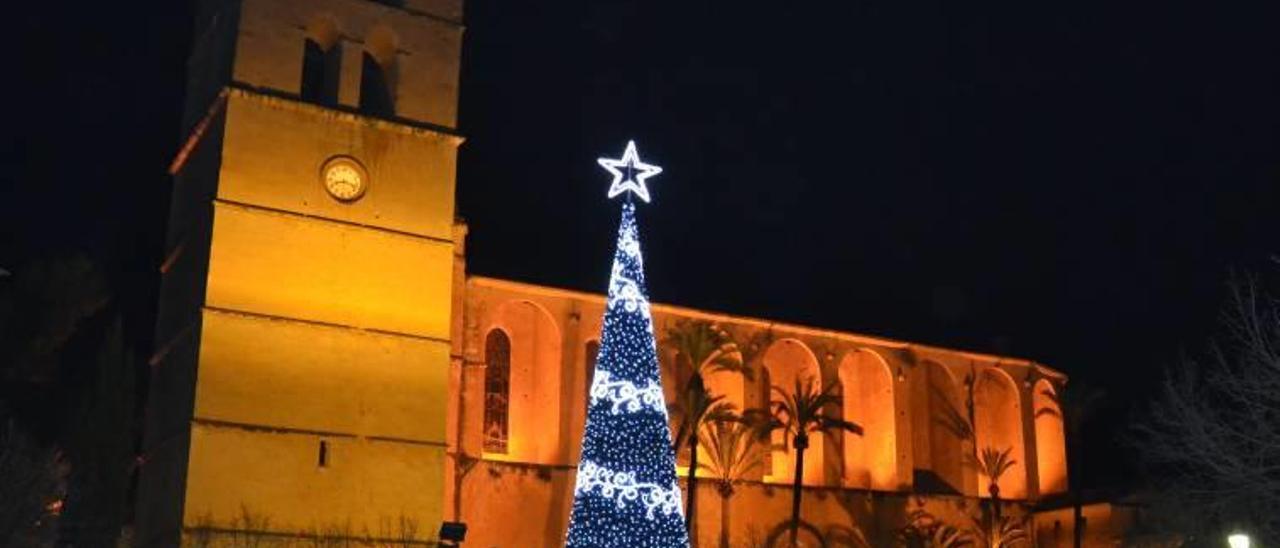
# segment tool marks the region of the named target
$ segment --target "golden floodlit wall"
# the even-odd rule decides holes
[[[207,302],[211,306],[439,339],[448,337],[449,307],[441,303],[448,303],[452,255],[449,243],[313,219],[291,214],[220,202],[215,207],[213,244]]]
[[[866,489],[895,490],[901,483],[896,464],[897,457],[898,417],[905,415],[905,410],[895,415],[893,373],[884,358],[869,349],[846,354],[840,361],[838,373],[843,392],[846,418],[863,427],[863,434],[845,432],[840,435],[844,450],[843,458],[845,463],[843,485]]]
[[[763,357],[761,380],[759,388],[762,401],[769,401],[775,397],[774,386],[788,393],[795,393],[798,382],[802,390],[805,383],[812,382],[817,390],[823,390],[824,380],[818,365],[818,359],[809,348],[797,339],[784,338],[770,344]],[[772,431],[771,443],[774,448],[766,458],[767,466],[764,481],[778,483],[791,483],[795,472],[790,441],[782,429]],[[802,475],[804,485],[822,485],[826,482],[824,460],[824,437],[814,436],[809,439],[809,448]]]
[[[458,239],[454,219],[457,81],[462,29],[460,0],[412,0],[398,6],[360,0],[204,0],[199,3],[189,75],[186,140],[173,161],[174,187],[162,281],[138,505],[138,541],[145,547],[197,542],[218,545],[235,534],[284,539],[316,535],[432,542],[445,513],[447,425]],[[358,167],[365,186],[355,196],[337,196],[326,189],[322,168],[338,158]]]
[[[1001,497],[1011,503],[1008,513],[1025,513],[1043,496],[1061,491],[1065,475],[1062,429],[1048,423],[1059,416],[1035,412],[1047,404],[1031,390],[1061,389],[1066,380],[1061,373],[1027,360],[943,349],[865,336],[656,304],[653,311],[657,337],[689,320],[713,322],[730,333],[743,351],[751,376],[716,374],[708,384],[712,392],[747,408],[767,405],[772,385],[790,390],[798,378],[836,386],[844,398],[839,414],[863,427],[864,435],[843,434],[815,439],[806,453],[804,515],[808,527],[838,547],[863,534],[872,545],[888,542],[917,511],[966,527],[989,483],[971,464],[978,447],[1008,448],[1019,464],[1000,479]],[[451,396],[452,483],[447,494],[455,518],[470,524],[469,542],[482,546],[550,546],[562,542],[569,507],[592,361],[590,353],[600,334],[602,296],[475,276],[454,288],[465,295],[459,334],[462,356]],[[732,545],[750,546],[777,534],[789,514],[791,474],[795,451],[759,448],[765,465],[749,474],[726,501],[703,471],[696,522],[702,542],[716,544],[722,517],[728,515]],[[506,452],[485,450],[486,405],[495,395],[485,387],[492,357],[486,355],[486,339],[496,329],[511,339],[511,372],[504,398],[510,401]],[[658,345],[666,398],[674,400],[685,372],[673,348]],[[965,437],[954,428],[957,418],[970,425],[977,437]],[[543,399],[558,381],[559,404]],[[560,446],[554,455],[527,448]]]
[[[239,424],[263,423],[288,430],[350,432],[377,439],[430,441],[443,439],[444,421],[427,418],[444,416],[444,400],[422,397],[418,391],[444,393],[447,370],[437,366],[448,361],[448,348],[435,341],[340,327],[323,326],[206,309],[203,325],[205,333],[200,355],[201,377],[196,396],[196,415],[210,421]]]
[[[1023,499],[1028,497],[1027,457],[1028,453],[1023,440],[1025,425],[1034,421],[1010,420],[1010,417],[1023,417],[1020,393],[1017,384],[1009,374],[997,367],[978,371],[971,371],[965,382],[973,384],[975,411],[974,429],[976,433],[978,451],[1008,451],[1012,462],[1007,472],[998,481],[999,493],[1002,498]],[[990,485],[990,479],[979,470],[975,470],[981,496],[991,496],[986,486]],[[1029,381],[1026,388],[1030,388]]]
[[[1044,494],[1062,493],[1067,491],[1067,459],[1065,441],[1064,415],[1058,399],[1059,392],[1047,381],[1042,379],[1036,382],[1033,395],[1037,462],[1040,492]]]
[[[396,117],[450,128],[456,126],[458,69],[461,55],[462,0],[417,0],[400,7],[369,0],[241,0],[242,10],[235,46],[236,55],[231,77],[233,81],[294,94],[298,94],[305,39],[320,19],[332,23],[340,48],[341,83],[338,92],[340,106],[356,107],[359,103],[362,56],[366,51],[383,56],[379,48],[389,49],[394,57],[391,69],[394,87]]]

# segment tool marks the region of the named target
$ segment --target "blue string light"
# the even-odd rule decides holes
[[[650,308],[646,292],[634,205],[629,198],[623,206],[595,374],[592,384],[566,545],[571,548],[688,548],[689,542],[681,506],[682,496],[676,480],[675,461],[662,389]],[[639,163],[634,144],[630,142],[622,160],[606,166],[615,176],[614,186],[625,177],[627,190],[647,200],[642,178],[622,176],[614,167],[627,167],[628,176],[639,165],[654,175],[660,168]]]

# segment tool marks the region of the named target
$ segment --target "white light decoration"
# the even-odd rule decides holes
[[[645,182],[647,178],[660,174],[663,171],[661,167],[641,162],[634,141],[629,141],[621,159],[598,158],[597,162],[614,176],[607,197],[612,198],[626,191],[631,191],[647,204],[651,200]]]
[[[1228,543],[1231,548],[1251,548],[1251,539],[1248,535],[1240,533],[1228,535]]]
[[[652,381],[642,388],[631,382],[624,380],[614,381],[608,371],[600,371],[594,376],[590,392],[590,402],[607,401],[613,405],[610,409],[613,414],[621,412],[637,412],[646,408],[665,415],[665,398],[661,386]]]
[[[636,482],[635,473],[616,472],[589,461],[584,460],[580,466],[575,489],[575,496],[581,493],[589,493],[597,489],[599,495],[614,501],[618,509],[626,509],[629,502],[639,502],[646,510],[646,519],[653,520],[658,511],[663,515],[670,515],[681,511],[681,492],[676,484],[665,487],[652,483]]]
[[[636,281],[629,278],[621,270],[621,265],[615,263],[609,290],[608,301],[609,308],[620,304],[628,313],[639,313],[647,318],[651,319],[649,308],[642,294]]]
[[[662,388],[649,301],[646,290],[634,202],[625,199],[608,290],[601,339],[591,387],[566,544],[570,548],[688,548],[689,540],[682,511],[682,495],[678,487],[665,398]],[[614,175],[610,198],[629,190],[646,202],[650,201],[643,180],[661,169],[640,163],[632,141],[620,161],[603,159],[599,162]]]

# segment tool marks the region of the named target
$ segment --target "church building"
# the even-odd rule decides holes
[[[172,165],[173,185],[137,505],[136,538],[142,546],[238,546],[236,539],[255,538],[287,546],[342,538],[380,546],[435,546],[441,522],[465,522],[470,529],[464,546],[538,547],[563,545],[572,500],[579,447],[604,307],[602,295],[467,274],[464,226],[455,217],[455,162],[464,137],[456,131],[463,0],[200,0],[190,60],[183,144]],[[1036,513],[1037,505],[1065,493],[1068,478],[1062,413],[1057,399],[1068,379],[1060,372],[1035,362],[656,303],[653,315],[668,402],[676,403],[695,364],[663,340],[685,328],[708,327],[732,341],[747,371],[709,373],[706,386],[739,410],[766,408],[777,393],[809,380],[842,395],[841,405],[828,410],[863,429],[812,437],[802,468],[804,541],[813,546],[887,546],[921,518],[967,527],[992,489],[975,461],[986,448],[1007,452],[1012,464],[997,481],[1009,516],[1026,517],[1037,546],[1070,546],[1070,514]],[[726,491],[706,469],[698,472],[697,545],[719,546],[722,526],[731,546],[771,546],[789,521],[794,452],[777,433],[752,449],[752,465]],[[679,475],[688,476],[689,452],[683,450]]]

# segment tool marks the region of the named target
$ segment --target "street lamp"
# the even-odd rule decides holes
[[[1251,548],[1251,539],[1247,534],[1239,533],[1235,533],[1227,536],[1227,541],[1230,548]]]
[[[440,545],[444,547],[457,548],[465,538],[467,531],[467,524],[459,522],[443,522],[439,532]],[[1236,548],[1233,544],[1232,548]]]

